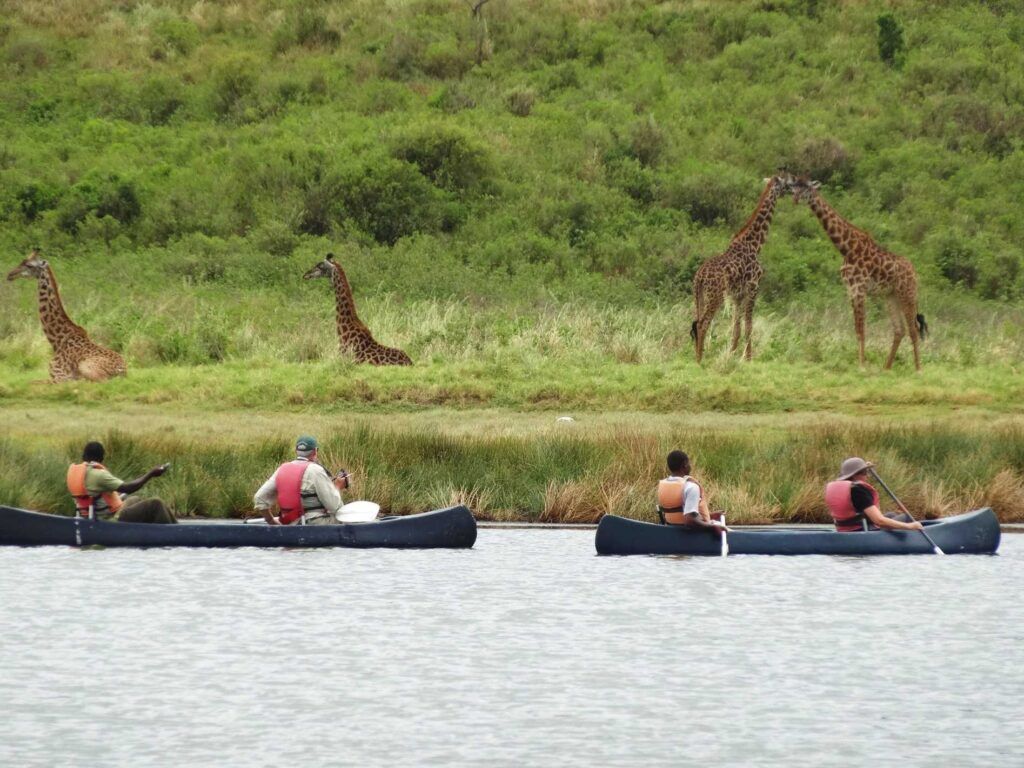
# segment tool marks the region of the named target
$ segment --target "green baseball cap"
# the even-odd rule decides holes
[[[315,437],[303,435],[297,439],[295,446],[295,451],[311,451],[318,448],[318,443]]]

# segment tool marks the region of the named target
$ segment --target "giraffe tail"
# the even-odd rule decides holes
[[[916,317],[919,333],[919,335],[922,340],[927,336],[928,330],[928,326],[925,319],[924,315],[919,313]]]
[[[697,322],[696,320],[691,323],[690,335],[692,340],[696,341],[697,337]]]

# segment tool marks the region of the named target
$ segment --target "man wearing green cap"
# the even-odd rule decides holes
[[[349,487],[348,473],[342,470],[334,479],[317,460],[318,443],[315,437],[304,435],[298,438],[295,445],[296,458],[279,466],[273,475],[260,487],[254,498],[254,506],[257,512],[261,513],[269,525],[305,524],[310,525],[327,525],[337,523],[336,514],[343,504],[340,492]],[[280,508],[280,514],[274,517],[272,509],[276,505]]]

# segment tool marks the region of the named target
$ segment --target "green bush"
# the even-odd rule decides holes
[[[486,150],[463,131],[439,126],[418,129],[401,134],[393,140],[393,155],[416,166],[421,173],[442,189],[458,193],[466,193],[490,186],[494,168]]]
[[[881,60],[891,66],[899,66],[902,61],[902,56],[905,49],[902,27],[893,14],[887,13],[877,17],[878,32],[877,45]]]

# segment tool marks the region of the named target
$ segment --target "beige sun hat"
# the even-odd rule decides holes
[[[837,480],[846,480],[866,469],[874,467],[875,465],[858,457],[853,457],[843,460]]]

